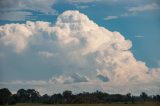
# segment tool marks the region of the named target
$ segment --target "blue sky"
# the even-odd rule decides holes
[[[136,60],[143,61],[149,69],[156,68],[160,68],[160,50],[159,46],[160,38],[160,13],[159,15],[160,8],[159,6],[160,2],[157,0],[28,0],[24,1],[20,0],[1,0],[0,7],[0,11],[1,15],[0,18],[0,26],[9,25],[15,23],[22,24],[26,24],[26,21],[32,21],[34,22],[39,21],[48,22],[55,25],[60,14],[68,10],[77,10],[81,13],[85,14],[91,20],[95,23],[111,31],[117,31],[121,33],[124,37],[132,42],[132,48],[128,48],[133,54]],[[33,53],[37,50],[49,50],[53,52],[58,49],[54,48],[50,49],[47,45],[39,46],[33,44],[32,46],[29,46],[29,49],[22,53],[17,53],[2,45],[0,47],[0,58],[1,56],[0,64],[1,82],[19,81],[38,80],[43,81],[47,80],[53,76],[65,75],[70,75],[72,71],[68,73],[70,74],[64,72],[65,69],[78,69],[79,65],[72,64],[68,65],[61,67],[62,60],[58,63],[53,63],[56,62],[51,59],[47,59],[38,56]],[[10,84],[3,84],[2,82],[2,86],[7,86],[14,91],[19,87],[22,87],[22,85],[15,86]],[[82,74],[88,75],[89,72],[85,70]],[[42,38],[35,38],[37,43],[44,40],[36,40]],[[37,52],[41,55],[45,54],[47,52]],[[89,68],[88,69],[89,65],[84,67],[88,70],[95,67]],[[103,89],[100,87],[95,87],[95,89]],[[51,56],[53,55],[48,53],[47,56]],[[78,74],[81,78],[85,78]],[[49,39],[48,37],[44,39]],[[25,87],[28,85],[23,85]],[[74,79],[73,77],[70,78]],[[71,81],[74,82],[75,80]]]

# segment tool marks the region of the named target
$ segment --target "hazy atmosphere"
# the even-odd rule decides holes
[[[0,78],[0,88],[9,88],[14,93],[20,88],[27,88],[25,89],[34,88],[42,94],[48,93],[46,94],[62,92],[65,90],[71,90],[75,93],[86,91],[91,92],[98,90],[111,93],[120,93],[125,94],[129,92],[135,94],[139,94],[143,91],[149,94],[160,94],[160,29],[159,31],[160,25],[160,2],[157,0],[0,0]]]

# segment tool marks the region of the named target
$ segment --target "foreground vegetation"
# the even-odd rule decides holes
[[[156,102],[144,102],[146,103],[142,103],[130,104],[118,103],[104,104],[38,104],[36,103],[37,104],[33,103],[19,103],[13,106],[160,106],[160,103]]]
[[[19,89],[16,94],[11,94],[11,93],[7,88],[4,88],[0,89],[0,105],[7,105],[26,106],[51,106],[49,105],[58,106],[130,106],[134,104],[134,106],[160,106],[160,95],[155,95],[149,96],[144,92],[143,92],[138,96],[134,96],[129,93],[125,95],[119,94],[109,94],[104,92],[98,91],[92,93],[86,92],[81,93],[77,94],[72,94],[72,91],[67,91],[69,90],[64,91],[61,95],[61,93],[51,95],[47,95],[47,94],[41,96],[36,90],[32,89],[26,89],[28,90],[23,89]]]

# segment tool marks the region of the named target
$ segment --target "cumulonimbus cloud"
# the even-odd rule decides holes
[[[42,46],[47,45],[49,52],[45,49],[46,51],[41,52],[37,51],[37,54],[45,55],[50,56],[52,53],[57,55],[53,55],[53,63],[59,64],[59,67],[63,67],[64,75],[71,75],[69,79],[62,76],[52,78],[51,82],[61,83],[68,84],[64,82],[72,83],[83,82],[88,83],[92,82],[97,83],[97,86],[100,86],[102,89],[107,91],[108,87],[112,87],[114,89],[124,88],[127,86],[131,89],[136,86],[136,90],[140,87],[148,87],[152,86],[156,88],[160,87],[160,81],[159,77],[160,73],[160,69],[151,69],[146,66],[145,62],[140,61],[136,59],[130,49],[132,46],[131,40],[126,40],[122,34],[118,32],[112,32],[105,28],[98,25],[91,20],[85,15],[77,11],[67,11],[59,15],[55,25],[48,22],[44,22],[40,21],[36,22],[27,22],[24,24],[9,24],[0,26],[0,43],[5,47],[12,47],[14,51],[18,53],[22,53],[26,50],[33,50],[28,48],[36,45],[37,46]],[[80,73],[78,74],[71,74],[73,73]],[[82,73],[85,77],[81,76]]]

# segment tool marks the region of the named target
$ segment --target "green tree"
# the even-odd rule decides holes
[[[17,98],[18,102],[23,103],[24,103],[28,102],[29,98],[27,91],[24,89],[19,89],[17,92]]]
[[[127,102],[132,100],[131,93],[127,93],[126,96],[126,100]]]
[[[8,103],[10,105],[15,105],[17,102],[17,96],[18,95],[14,94],[9,98]]]
[[[41,102],[46,104],[50,104],[50,96],[49,96],[46,94],[41,97]]]
[[[72,91],[67,90],[63,92],[64,102],[67,103],[71,103],[72,99]]]
[[[11,93],[7,88],[4,88],[0,89],[0,105],[8,104],[9,99],[12,94]]]
[[[29,89],[25,92],[27,92],[27,96],[29,100],[29,102],[38,102],[38,100],[40,96],[39,92],[33,89]]]
[[[52,104],[62,104],[63,102],[63,96],[60,94],[55,94],[51,96],[50,100]]]
[[[148,95],[144,92],[142,92],[140,96],[142,99],[144,103],[148,97]]]

